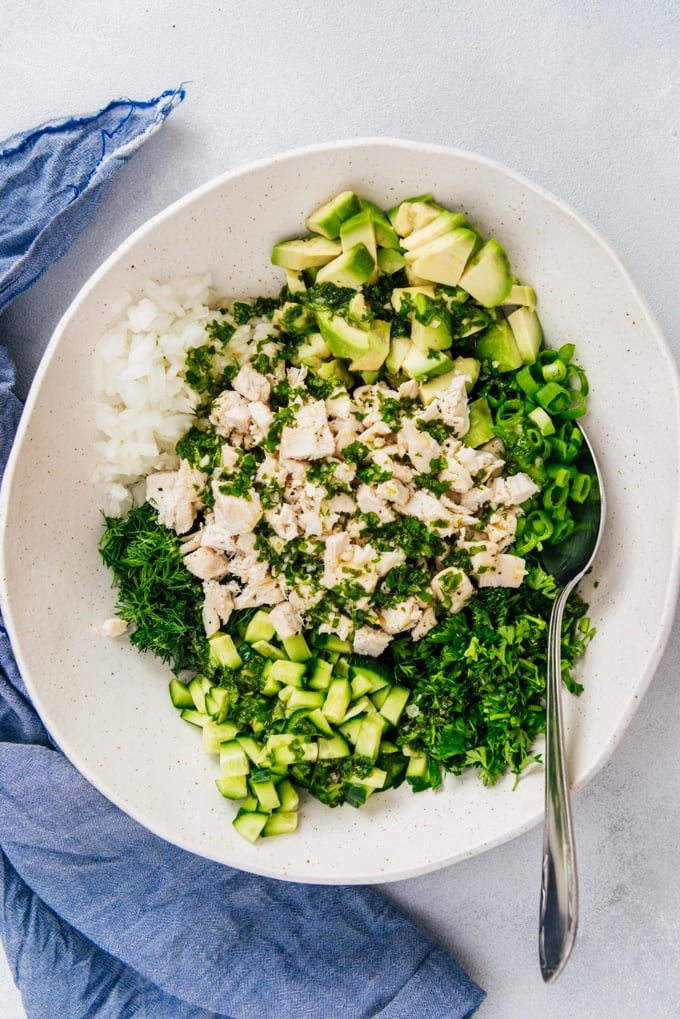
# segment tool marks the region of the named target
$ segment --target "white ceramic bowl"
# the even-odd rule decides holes
[[[408,787],[372,798],[364,809],[331,809],[306,801],[298,833],[250,846],[231,827],[232,810],[215,789],[216,759],[203,753],[197,731],[179,720],[168,699],[166,668],[127,645],[98,636],[94,628],[111,613],[116,598],[97,551],[101,520],[93,486],[92,352],[95,340],[114,320],[122,291],[137,292],[144,282],[210,270],[219,289],[238,298],[279,291],[281,280],[268,261],[274,241],[303,232],[306,213],[347,186],[387,208],[406,196],[431,191],[442,204],[462,210],[487,234],[496,236],[508,251],[515,272],[538,291],[540,315],[550,346],[574,340],[592,386],[587,428],[603,465],[609,509],[605,540],[595,568],[584,589],[598,633],[581,667],[584,695],[566,699],[568,762],[574,786],[581,786],[600,768],[619,740],[653,674],[667,638],[677,592],[680,416],[676,367],[643,296],[606,242],[575,211],[512,171],[469,153],[402,141],[373,139],[334,143],[295,151],[225,174],[180,201],[139,229],[96,271],[57,327],[31,391],[2,492],[3,539],[2,594],[5,617],[27,686],[44,721],[75,766],[112,801],[159,835],[188,849],[245,870],[304,882],[345,883],[389,881],[436,869],[508,839],[541,819],[543,772],[535,767],[512,792],[512,777],[487,790],[474,774],[448,779],[442,792],[413,795]]]

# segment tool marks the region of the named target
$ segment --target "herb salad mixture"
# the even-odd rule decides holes
[[[576,510],[590,495],[590,478],[577,469],[582,437],[576,420],[585,413],[588,384],[570,343],[556,350],[545,348],[533,289],[514,278],[505,252],[495,239],[486,240],[464,215],[446,210],[429,195],[405,200],[387,213],[347,190],[307,217],[308,235],[274,245],[272,260],[286,278],[279,297],[218,304],[193,330],[175,374],[183,408],[170,440],[146,441],[153,466],[122,478],[136,498],[106,515],[100,551],[119,591],[116,612],[137,649],[154,653],[171,667],[170,696],[184,720],[201,728],[204,748],[219,756],[218,790],[237,804],[233,825],[247,840],[296,830],[301,787],[326,804],[361,806],[372,795],[407,782],[415,792],[441,787],[445,773],[476,769],[485,785],[540,760],[533,747],[544,727],[547,626],[557,586],[541,565],[541,550],[570,536]],[[581,691],[571,672],[592,634],[585,604],[576,596],[566,604],[562,654],[564,680],[573,693]],[[165,332],[182,320],[181,304],[168,303]],[[129,410],[121,396],[115,414]]]

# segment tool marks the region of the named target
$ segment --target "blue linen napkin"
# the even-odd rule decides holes
[[[463,1019],[476,1011],[485,994],[431,937],[371,888],[302,885],[252,876],[188,853],[151,834],[99,794],[59,751],[31,704],[0,619],[0,934],[29,1019],[311,1019]],[[116,101],[94,116],[56,121],[5,142],[0,151],[0,311],[62,254],[95,211],[116,169],[183,99],[185,91],[176,88],[149,102]],[[12,392],[15,372],[6,350],[0,346],[0,478],[5,466],[22,407]]]

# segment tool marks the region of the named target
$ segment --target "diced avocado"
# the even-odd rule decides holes
[[[435,319],[430,323],[426,325],[414,318],[411,327],[411,340],[419,349],[426,353],[430,350],[444,350],[450,348],[452,344],[451,324],[443,319]]]
[[[275,630],[269,618],[269,612],[262,610],[258,610],[249,621],[244,636],[245,643],[253,644],[258,641],[270,641],[275,634]]]
[[[361,204],[359,199],[353,191],[345,190],[314,211],[306,220],[306,225],[309,230],[330,239],[335,239],[339,236],[342,223],[361,211]]]
[[[370,209],[364,209],[343,223],[340,230],[340,240],[343,252],[348,252],[358,244],[364,245],[373,260],[374,268],[377,262],[377,243],[374,222]]]
[[[285,269],[286,282],[289,293],[292,295],[306,292],[306,286],[303,275],[300,271],[296,271],[289,269]]]
[[[487,400],[483,397],[469,403],[469,416],[470,426],[468,431],[463,438],[463,442],[470,447],[478,447],[491,440],[495,433],[491,411]]]
[[[402,253],[391,248],[383,247],[379,247],[377,254],[377,264],[379,271],[385,275],[393,275],[405,267],[406,262]]]
[[[312,313],[309,309],[298,302],[292,301],[287,301],[279,308],[277,308],[272,317],[273,324],[281,327],[287,332],[295,334],[304,334],[314,322]]]
[[[502,303],[505,305],[515,305],[520,306],[535,307],[537,302],[537,297],[534,289],[528,285],[513,284]]]
[[[341,244],[337,241],[316,235],[308,237],[292,239],[276,243],[272,251],[271,260],[273,264],[294,271],[300,271],[324,265],[340,254],[342,250]]]
[[[414,231],[402,240],[402,247],[409,252],[424,245],[457,228],[462,227],[470,228],[464,214],[443,211],[424,226]]]
[[[372,316],[363,293],[357,292],[350,300],[347,307],[347,314],[349,319],[360,326],[365,322],[369,322]]]
[[[391,337],[390,344],[390,348],[385,363],[385,367],[388,372],[396,375],[401,369],[405,357],[412,345],[411,340],[405,336]]]
[[[431,195],[425,195],[404,200],[388,212],[388,217],[397,234],[402,238],[406,237],[416,230],[421,228],[434,219],[444,209],[434,202]]]
[[[304,342],[297,348],[296,358],[301,364],[316,368],[322,363],[330,359],[332,355],[319,332],[314,332],[309,334]]]
[[[333,355],[340,358],[351,359],[359,358],[369,350],[369,337],[368,330],[352,325],[340,316],[326,310],[317,310],[316,315],[318,326],[324,340]]]
[[[371,278],[376,266],[376,261],[365,245],[360,242],[327,263],[319,269],[316,279],[316,283],[331,283],[338,287],[359,288]]]
[[[334,381],[347,387],[350,388],[354,385],[354,379],[343,360],[336,358],[330,361],[321,363],[316,370],[318,375],[322,378],[328,381]]]
[[[379,247],[386,249],[398,249],[400,246],[399,239],[387,216],[376,204],[362,198],[360,201],[362,209],[368,210],[372,217],[375,230],[376,241]]]
[[[468,262],[477,245],[477,238],[474,232],[460,227],[432,241],[427,245],[410,253],[405,257],[417,256],[410,260],[413,271],[419,277],[449,286],[457,286]]]
[[[421,277],[414,272],[412,265],[407,262],[404,267],[404,272],[409,285],[414,286],[425,286],[430,285],[430,281]]]
[[[506,320],[502,320],[491,326],[477,341],[475,352],[478,360],[489,360],[496,369],[501,372],[513,371],[522,366],[523,361],[511,327]]]
[[[501,245],[494,239],[490,239],[470,260],[458,282],[472,297],[485,307],[493,307],[504,302],[512,285],[512,279],[509,260]]]
[[[453,361],[453,369],[445,374],[436,377],[420,384],[420,394],[423,402],[426,406],[433,401],[437,395],[447,390],[454,379],[464,377],[467,391],[471,390],[479,376],[480,364],[478,360],[474,358],[460,356]]]
[[[513,333],[522,361],[526,364],[531,364],[535,362],[543,340],[543,334],[539,317],[534,309],[526,306],[521,306],[509,315],[507,320]]]
[[[424,286],[417,286],[398,288],[394,288],[391,295],[391,304],[396,312],[400,312],[402,308],[402,304],[406,301],[407,307],[415,304],[415,298],[418,293],[424,294],[431,298],[435,298],[435,288],[429,284]]]
[[[350,371],[359,372],[369,372],[376,371],[382,367],[385,362],[390,350],[390,323],[379,319],[374,319],[368,332],[368,348],[361,356],[352,359],[349,365]]]
[[[401,369],[407,376],[421,382],[426,381],[436,376],[444,374],[452,370],[453,364],[452,359],[444,353],[440,351],[423,352],[412,343],[402,362]]]

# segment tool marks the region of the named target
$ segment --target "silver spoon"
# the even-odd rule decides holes
[[[590,493],[580,507],[575,529],[561,544],[543,547],[542,558],[544,567],[556,580],[559,590],[552,609],[548,636],[545,773],[545,805],[539,929],[539,953],[542,976],[546,983],[554,983],[568,961],[575,941],[578,923],[578,879],[569,790],[564,757],[564,743],[561,708],[561,635],[563,612],[567,599],[593,563],[602,536],[605,517],[605,501],[602,476],[589,441],[581,429],[584,441],[578,464],[578,469],[592,477]]]

